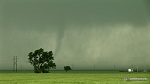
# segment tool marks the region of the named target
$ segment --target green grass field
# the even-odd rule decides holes
[[[41,73],[37,74],[38,73],[28,72],[19,72],[15,73],[4,71],[2,72],[0,72],[0,84],[150,84],[150,73],[148,72],[138,72],[140,73],[135,72],[131,73],[125,72],[120,72],[102,71],[71,71],[67,72],[63,71],[52,71],[49,73],[44,73],[46,74]],[[127,77],[140,78],[148,78],[148,80],[146,81],[126,81],[123,79]]]

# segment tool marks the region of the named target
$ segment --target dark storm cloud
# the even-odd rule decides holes
[[[18,1],[3,1],[3,12],[2,14],[4,19],[3,20],[3,24],[6,25],[11,24],[18,25],[22,25],[28,27],[28,28],[25,29],[40,29],[45,25],[49,25],[47,24],[54,25],[58,25],[62,23],[60,22],[66,21],[65,25],[66,24],[78,24],[85,25],[90,23],[90,24],[94,23],[103,25],[106,24],[125,24],[139,25],[143,25],[147,24],[147,19],[149,19],[148,14],[147,16],[147,11],[144,11],[143,4],[140,0],[135,1],[133,0],[125,0],[127,1],[122,0],[120,1],[116,0],[110,1],[104,0],[98,1],[100,0],[89,0],[85,1],[83,0],[79,0],[73,1],[75,0],[67,1],[69,0],[59,1],[58,0],[54,1],[54,0],[50,1],[44,0],[46,1],[20,1],[16,0]],[[38,28],[33,28],[34,26],[38,26]],[[29,28],[28,26],[26,25],[29,25]]]
[[[107,69],[113,66],[111,65],[118,64],[118,67],[123,68],[122,65],[126,68],[132,64],[129,63],[143,65],[148,64],[148,60],[149,50],[148,46],[150,45],[149,34],[150,30],[150,13],[149,9],[150,3],[148,0],[0,0],[0,54],[1,59],[3,59],[0,64],[0,69],[4,68],[3,64],[5,64],[5,61],[8,61],[10,65],[5,66],[5,68],[10,69],[12,61],[13,56],[17,54],[20,59],[21,66],[26,67],[27,61],[27,55],[29,52],[41,47],[47,50],[53,50],[55,58],[56,64],[58,65],[58,69],[60,69],[65,65],[74,65],[77,69],[81,68],[88,69],[92,68],[94,64],[97,66],[102,66],[98,68],[101,69],[103,68]],[[143,64],[143,60],[145,60]]]

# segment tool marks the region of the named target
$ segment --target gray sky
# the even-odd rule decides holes
[[[149,60],[150,58],[150,16],[150,0],[0,0],[0,70],[8,69],[12,69],[13,61],[13,56],[18,56],[18,69],[32,69],[32,65],[28,64],[28,53],[36,49],[43,48],[47,51],[53,50],[54,55],[54,59],[58,69],[63,69],[63,66],[68,65],[73,66],[74,69],[93,69],[95,64],[96,69],[112,69],[115,64],[117,69],[126,69],[131,67],[131,65],[139,65],[142,69],[146,65],[150,64]]]

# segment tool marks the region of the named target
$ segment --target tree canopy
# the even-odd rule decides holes
[[[53,55],[52,51],[46,52],[48,51],[43,51],[45,50],[41,48],[36,50],[33,52],[31,52],[28,54],[29,58],[28,59],[31,64],[32,64],[34,68],[34,72],[37,73],[42,73],[40,72],[44,73],[48,73],[51,68],[56,68],[56,64],[53,62],[54,58],[52,55]]]
[[[67,72],[69,70],[71,70],[71,67],[69,66],[64,66],[64,70]]]

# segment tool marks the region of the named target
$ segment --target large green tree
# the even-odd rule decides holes
[[[45,50],[41,48],[37,50],[35,50],[34,52],[30,52],[28,55],[30,57],[28,58],[30,63],[32,64],[34,68],[34,72],[37,73],[42,73],[40,72],[44,73],[48,73],[51,68],[56,68],[56,64],[53,62],[54,58],[52,55],[53,55],[52,51],[46,52],[48,51],[43,51]]]

